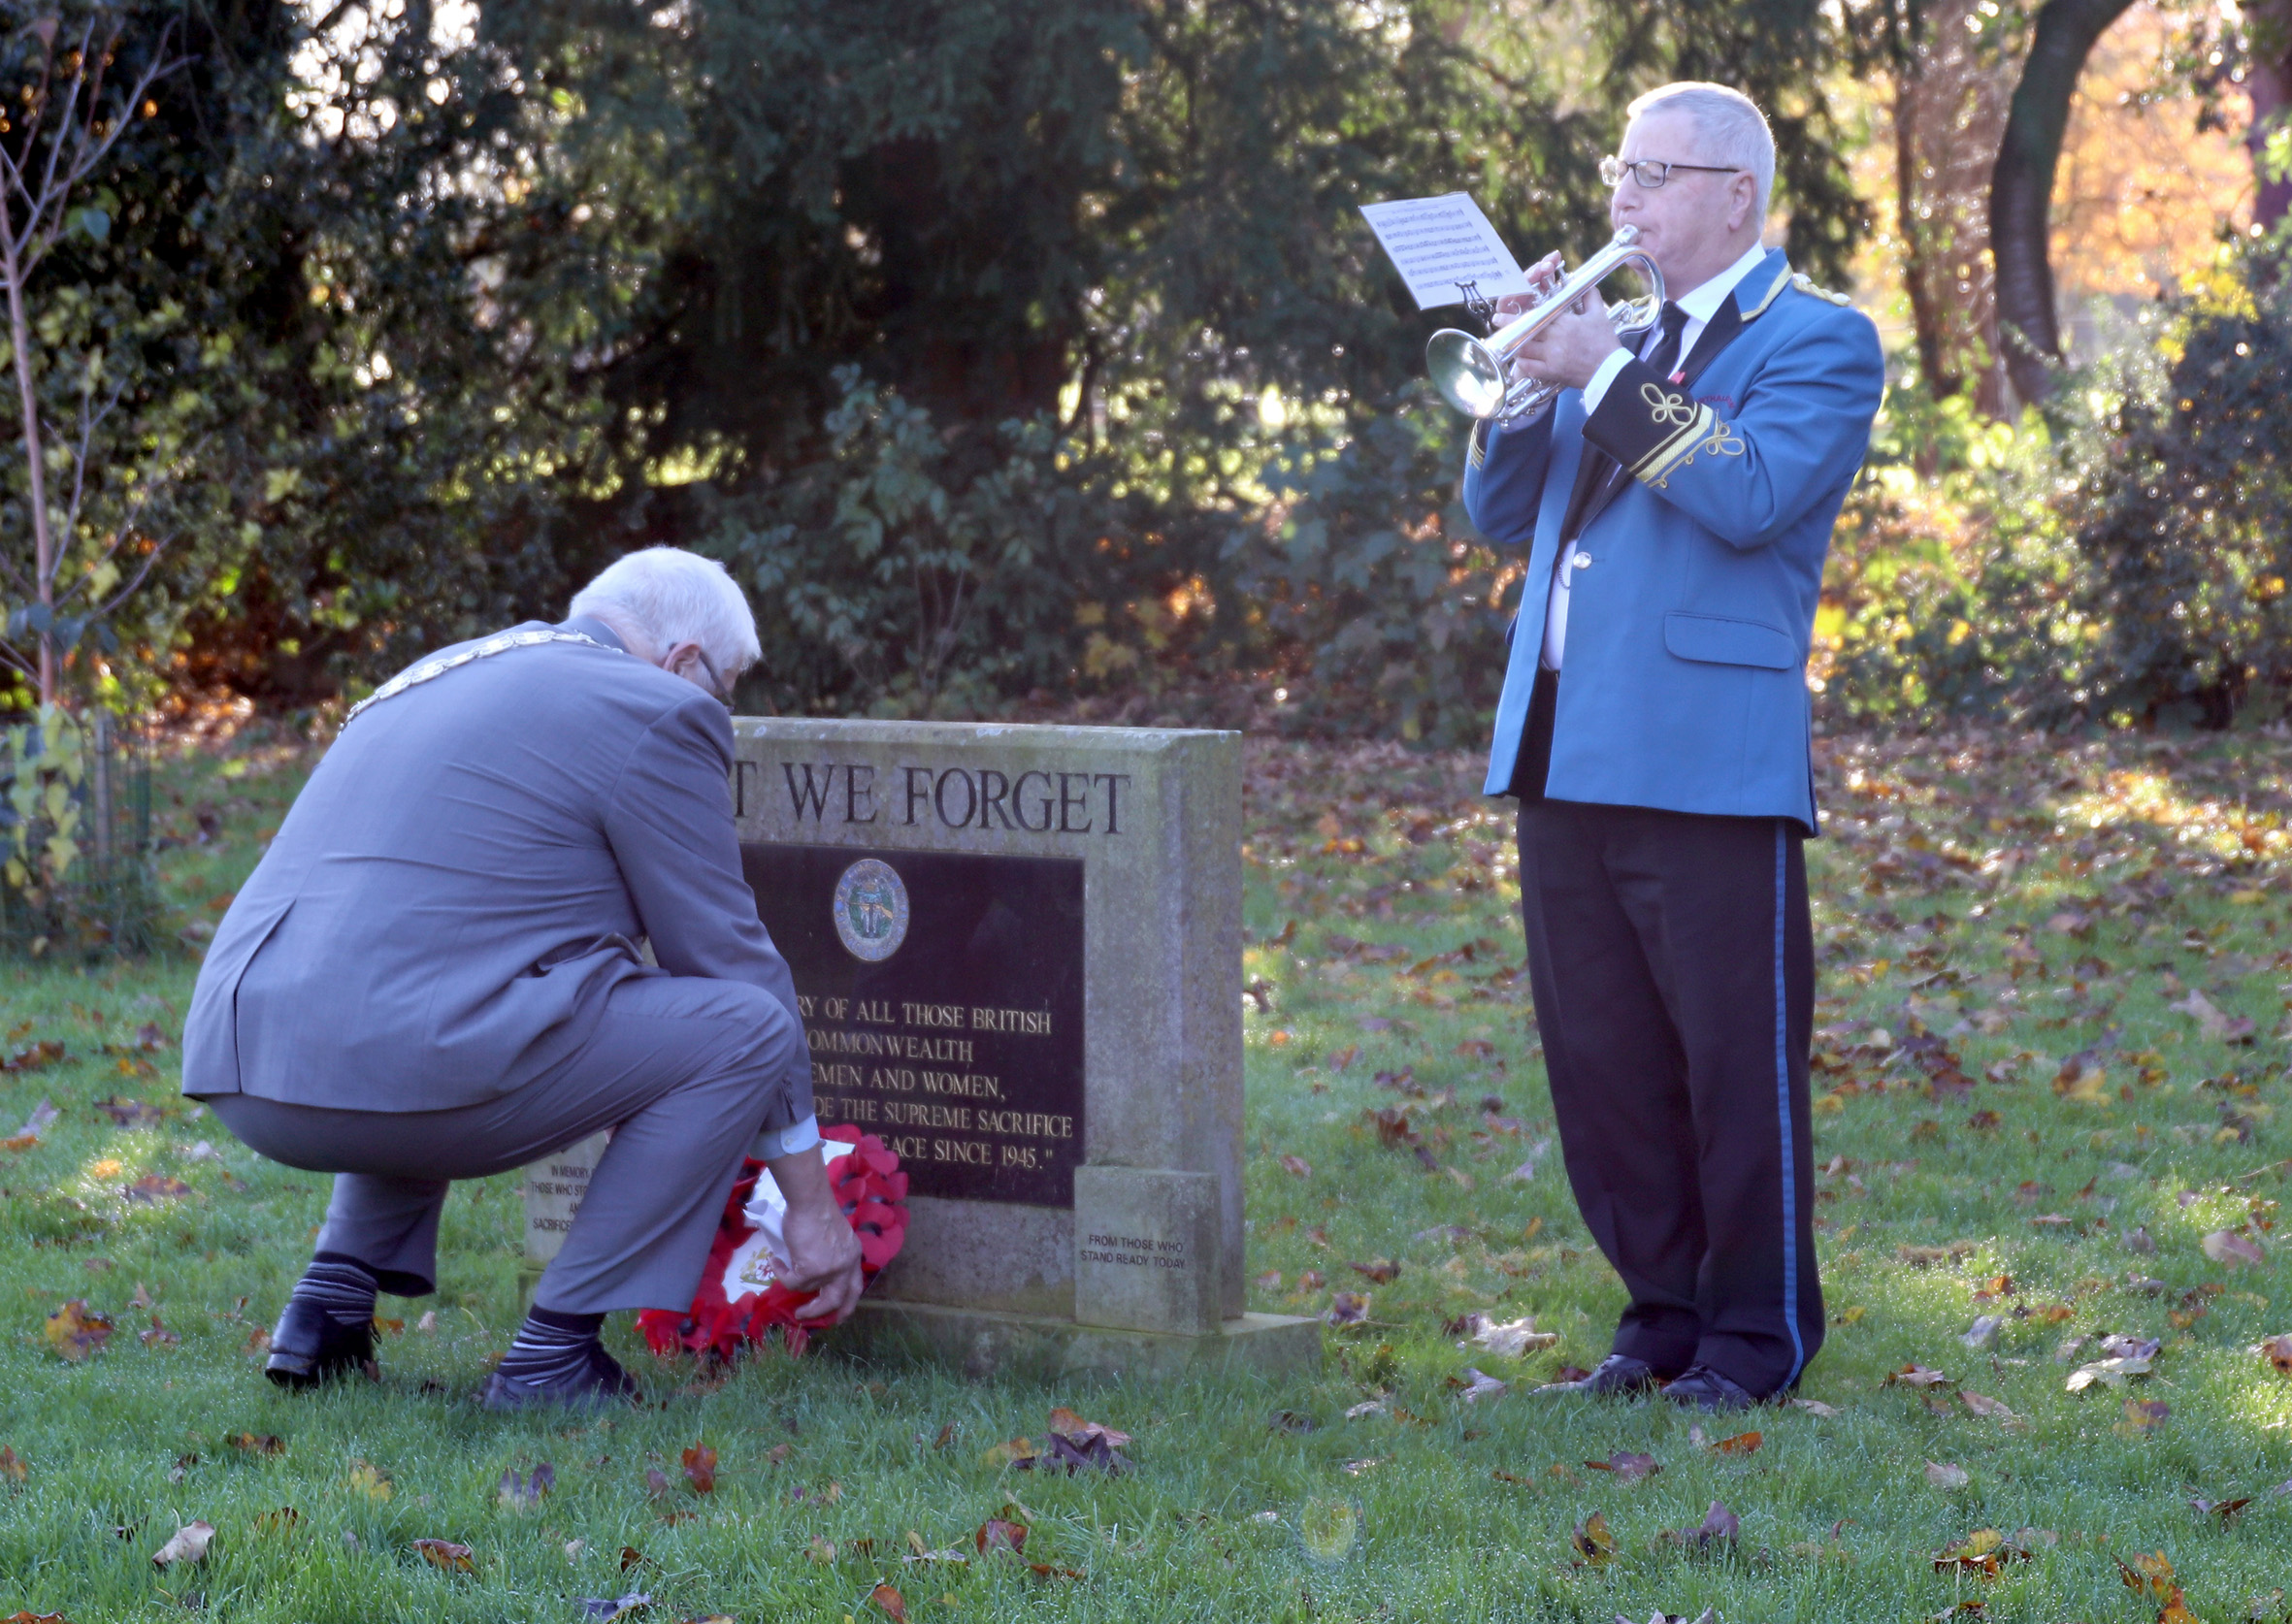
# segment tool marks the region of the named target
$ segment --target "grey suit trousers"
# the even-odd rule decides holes
[[[653,973],[615,985],[591,1041],[520,1088],[475,1105],[425,1112],[372,1112],[306,1106],[242,1093],[214,1094],[207,1102],[234,1134],[261,1154],[295,1167],[339,1175],[316,1249],[361,1259],[398,1295],[421,1295],[435,1288],[439,1218],[451,1180],[486,1177],[524,1165],[607,1127],[617,1128],[563,1246],[536,1291],[536,1305],[567,1313],[690,1307],[741,1156],[765,1122],[787,1115],[786,1081],[802,1050],[802,1031],[778,999],[749,984]]]

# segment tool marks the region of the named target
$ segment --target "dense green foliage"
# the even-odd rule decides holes
[[[2177,724],[2222,730],[2244,714],[2276,719],[2292,696],[2292,423],[2281,382],[2292,363],[2292,302],[2276,249],[2259,248],[2202,292],[2142,313],[2144,340],[2071,374],[2039,417],[2015,430],[1975,422],[1961,401],[1934,405],[1909,389],[1891,399],[1867,477],[1841,527],[1827,587],[1826,626],[1837,645],[1826,702],[1843,719],[1920,724],[1954,715],[2060,727]]]
[[[421,647],[560,603],[569,585],[622,547],[659,539],[714,549],[740,567],[777,643],[751,698],[797,709],[966,709],[1235,664],[1345,694],[1355,727],[1459,734],[1485,698],[1467,672],[1406,674],[1410,624],[1425,608],[1436,666],[1454,615],[1488,616],[1427,596],[1451,571],[1490,572],[1453,518],[1453,427],[1414,390],[1432,315],[1412,309],[1354,211],[1375,198],[1470,188],[1521,251],[1583,250],[1605,236],[1594,169],[1632,92],[1683,71],[1738,80],[1777,107],[1794,252],[1832,272],[1858,223],[1820,83],[1840,50],[1832,22],[1804,0],[1668,8],[1533,0],[1491,12],[1423,0],[1366,11],[1333,0],[1204,7],[1155,0],[948,0],[932,6],[713,0],[659,11],[525,3],[482,7],[467,38],[431,4],[311,13],[141,0],[117,15],[146,49],[171,25],[190,56],[104,183],[107,229],[51,266],[48,368],[64,402],[98,345],[139,368],[95,463],[122,486],[152,458],[171,459],[159,564],[118,621],[117,679],[170,667],[292,703],[370,682]]]

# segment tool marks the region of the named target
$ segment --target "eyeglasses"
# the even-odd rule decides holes
[[[1647,159],[1626,161],[1612,155],[1601,159],[1598,170],[1601,180],[1612,188],[1620,186],[1628,173],[1642,189],[1660,189],[1674,171],[1725,174],[1745,173],[1740,168],[1696,165]]]
[[[736,707],[732,691],[723,680],[706,653],[696,645],[694,651],[709,676],[714,695],[729,712]]]

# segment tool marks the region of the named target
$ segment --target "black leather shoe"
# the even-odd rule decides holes
[[[640,1400],[642,1390],[638,1382],[599,1345],[592,1346],[588,1364],[553,1380],[536,1382],[507,1376],[498,1370],[490,1375],[478,1398],[482,1408],[495,1413],[513,1413],[540,1405],[560,1405],[578,1408],[599,1408]]]
[[[1588,1375],[1575,1381],[1548,1383],[1532,1390],[1538,1394],[1571,1394],[1588,1397],[1623,1397],[1651,1390],[1661,1385],[1662,1380],[1649,1363],[1627,1355],[1611,1353]]]
[[[1697,1364],[1663,1388],[1664,1396],[1672,1402],[1708,1412],[1733,1412],[1750,1410],[1760,1401],[1731,1379],[1710,1366]]]
[[[375,1359],[372,1322],[344,1326],[311,1303],[291,1297],[271,1334],[265,1373],[273,1382],[293,1389],[305,1389],[355,1371],[371,1370]]]

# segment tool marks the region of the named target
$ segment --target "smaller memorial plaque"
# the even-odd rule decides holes
[[[1083,1157],[1084,863],[1069,860],[749,842],[741,851],[760,916],[791,968],[811,1051],[815,1106],[822,1125],[848,1123],[877,1135],[900,1156],[915,1195],[1071,1208],[1074,1170]]]

